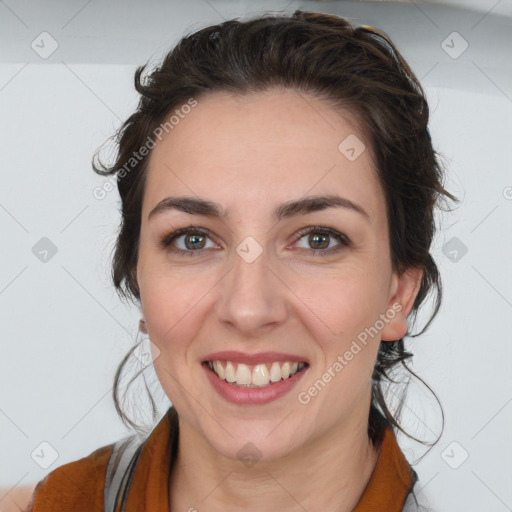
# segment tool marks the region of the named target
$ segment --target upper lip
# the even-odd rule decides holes
[[[238,351],[220,351],[209,354],[205,356],[204,361],[226,360],[245,364],[254,365],[260,363],[267,363],[276,361],[305,362],[309,363],[305,357],[291,354],[274,352],[272,351],[256,353],[251,354]]]

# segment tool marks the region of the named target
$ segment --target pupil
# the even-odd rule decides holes
[[[313,235],[309,238],[313,240],[314,240],[314,244],[318,244],[317,243],[320,239],[324,239],[324,241],[326,240],[327,236],[325,235]],[[325,243],[322,247],[323,248],[325,247]],[[317,246],[318,248],[318,245]]]
[[[202,235],[199,235],[195,234],[193,235],[189,235],[186,239],[186,244],[187,248],[192,249],[196,248],[199,246],[195,244],[198,240],[199,242],[202,237]],[[192,240],[192,243],[189,243],[189,240]]]

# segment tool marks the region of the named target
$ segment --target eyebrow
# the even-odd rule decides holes
[[[278,206],[273,212],[272,216],[275,222],[296,216],[310,213],[336,207],[340,207],[352,210],[362,215],[366,220],[370,221],[370,216],[361,206],[346,198],[336,195],[317,195],[295,200],[288,201]],[[220,204],[200,198],[184,196],[182,197],[168,197],[160,201],[151,211],[148,216],[148,220],[158,214],[171,210],[175,210],[194,215],[201,215],[216,218],[228,218],[230,215],[230,211],[223,208]]]

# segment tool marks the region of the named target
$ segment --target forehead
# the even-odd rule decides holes
[[[169,131],[157,143],[150,156],[143,209],[146,214],[157,203],[168,195],[195,195],[224,204],[232,210],[245,205],[261,205],[269,202],[278,203],[310,194],[339,193],[362,204],[371,215],[378,214],[383,207],[383,195],[374,168],[370,146],[354,117],[335,110],[327,103],[309,94],[288,89],[274,89],[263,92],[235,95],[224,91],[201,96],[187,114],[182,113]],[[355,148],[357,158],[347,158],[347,144]]]

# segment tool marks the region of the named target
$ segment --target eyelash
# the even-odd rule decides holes
[[[340,242],[340,245],[330,249],[313,249],[309,251],[315,256],[326,256],[337,252],[343,248],[351,245],[350,239],[343,234],[333,229],[319,226],[310,226],[299,231],[294,237],[296,242],[308,234],[316,232],[326,235],[330,235]],[[183,235],[193,234],[197,234],[210,237],[211,232],[206,229],[190,226],[186,228],[182,228],[167,234],[162,238],[160,243],[162,248],[166,249],[171,245],[174,240]],[[194,256],[194,253],[202,252],[199,250],[186,250],[176,249],[169,249],[170,252],[176,253],[182,255]]]

